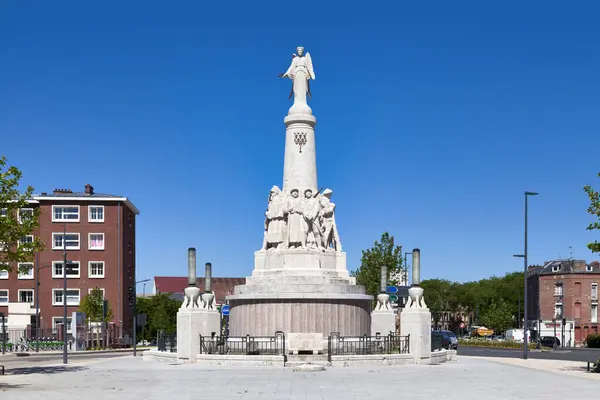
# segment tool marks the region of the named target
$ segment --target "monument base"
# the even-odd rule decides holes
[[[414,360],[415,364],[431,364],[431,314],[427,308],[405,308],[401,313],[400,317],[401,321],[401,335],[404,336],[410,335],[409,341],[410,347],[410,354],[414,356]]]
[[[390,333],[395,334],[396,315],[393,311],[386,310],[382,311],[373,311],[371,314],[371,336],[375,336],[379,334],[383,336],[389,335]]]
[[[186,362],[194,363],[200,351],[200,335],[205,336],[220,335],[220,314],[218,311],[199,308],[181,308],[177,314],[177,358]]]
[[[277,330],[287,334],[318,333],[325,337],[335,331],[342,336],[358,336],[370,333],[370,314],[373,297],[365,294],[364,286],[352,284],[346,267],[346,253],[326,250],[309,249],[261,250],[255,253],[255,269],[244,285],[236,286],[233,295],[227,297],[230,306],[229,327],[231,336],[272,336]],[[297,351],[314,351],[308,348]]]

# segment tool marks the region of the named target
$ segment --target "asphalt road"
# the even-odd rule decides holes
[[[534,359],[549,359],[571,361],[580,361],[584,362],[600,360],[600,349],[573,349],[565,348],[562,349],[542,351],[536,350],[529,350],[528,357]],[[523,349],[506,349],[479,347],[459,346],[458,353],[459,356],[497,357],[508,358],[523,358]]]
[[[62,353],[41,353],[37,354],[33,353],[28,356],[17,356],[12,354],[0,356],[0,365],[4,365],[6,374],[21,374],[44,373],[44,368],[53,365],[62,364]],[[102,353],[68,353],[68,364],[65,369],[84,363],[91,360],[98,360],[128,356],[132,357],[132,351],[125,352],[121,351],[120,352]],[[138,357],[142,357],[142,351],[137,352]]]

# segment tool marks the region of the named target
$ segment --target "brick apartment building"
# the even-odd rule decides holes
[[[537,331],[543,336],[553,336],[556,328],[556,335],[562,342],[580,345],[589,334],[597,334],[599,330],[598,319],[598,286],[600,282],[600,263],[596,262],[588,264],[581,260],[559,260],[546,263],[542,266],[530,267],[528,278],[528,297],[532,301],[528,301],[529,325],[530,329]]]
[[[8,328],[24,328],[28,325],[35,329],[36,317],[35,281],[39,279],[40,329],[56,328],[63,321],[63,302],[66,296],[68,315],[79,309],[80,301],[94,288],[102,289],[113,312],[113,321],[118,334],[128,335],[131,331],[136,263],[135,242],[136,215],[140,213],[127,197],[96,193],[89,183],[82,193],[58,188],[52,193],[42,193],[29,200],[29,209],[40,208],[39,227],[32,235],[39,237],[45,246],[44,250],[35,255],[35,261],[29,264],[29,274],[19,274],[15,262],[11,272],[0,271],[0,311],[8,317]],[[67,294],[63,297],[63,241],[66,242],[68,264],[73,268],[67,268]],[[32,212],[27,209],[21,209],[21,213]],[[70,317],[66,321],[70,326]],[[32,240],[33,236],[24,239]]]

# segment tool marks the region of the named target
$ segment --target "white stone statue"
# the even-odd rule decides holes
[[[292,189],[286,203],[285,211],[287,215],[288,230],[287,234],[285,247],[291,247],[296,248],[301,247],[304,245],[306,233],[306,225],[303,214],[303,202],[299,197],[299,193],[298,189]]]
[[[320,197],[321,214],[320,214],[322,230],[323,230],[323,246],[327,249],[331,249],[342,252],[342,248],[337,229],[335,218],[335,204],[331,201],[332,189],[325,189]]]
[[[297,54],[293,54],[292,62],[286,72],[278,75],[279,77],[292,79],[293,83],[292,90],[289,97],[294,96],[294,105],[289,109],[289,114],[312,114],[312,111],[307,104],[307,96],[311,97],[309,81],[311,79],[315,80],[315,75],[310,54],[307,51],[305,54],[303,46],[299,46],[297,49]]]
[[[321,233],[321,227],[319,219],[321,208],[318,196],[313,196],[313,193],[311,189],[306,189],[304,194],[305,196],[303,203],[302,211],[304,219],[305,227],[304,248],[311,244],[312,244],[321,250],[323,241]]]
[[[264,250],[280,248],[284,245],[286,233],[287,233],[285,216],[286,206],[286,200],[278,186],[273,186],[270,192],[268,208],[265,214],[266,218],[265,227],[266,231],[264,244],[263,247]]]

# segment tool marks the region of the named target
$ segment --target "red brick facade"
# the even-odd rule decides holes
[[[79,263],[79,274],[67,275],[67,289],[79,289],[79,302],[85,297],[91,289],[98,288],[104,289],[105,297],[113,311],[113,320],[116,326],[122,328],[124,335],[131,331],[133,290],[129,293],[135,282],[135,216],[140,213],[127,198],[111,195],[95,194],[91,186],[86,188],[86,192],[73,193],[69,191],[56,191],[50,195],[35,195],[29,206],[40,208],[39,227],[34,234],[45,244],[45,250],[37,254],[33,276],[29,279],[18,276],[17,265],[11,265],[13,269],[9,274],[8,279],[0,279],[0,289],[9,289],[9,303],[24,302],[18,290],[34,290],[36,279],[39,279],[40,328],[44,329],[54,327],[53,320],[63,317],[63,306],[55,303],[55,289],[63,290],[62,266],[63,254],[61,238],[66,226],[67,238],[69,234],[78,234],[78,244],[67,239],[67,243],[77,248],[67,249],[67,262]],[[56,220],[55,212],[61,216],[65,206],[72,206],[71,210],[78,210],[78,219],[66,222]],[[76,299],[71,298],[68,291],[68,300],[75,305],[68,305],[68,315],[78,310]],[[0,311],[11,318],[6,305],[0,304]],[[32,315],[32,325],[35,325],[35,319]]]
[[[543,267],[531,268],[528,280],[529,292],[532,297],[529,312],[534,318],[544,321],[561,320],[565,318],[569,324],[573,324],[575,343],[581,343],[589,334],[598,333],[599,329],[598,319],[599,317],[598,304],[600,277],[600,266],[596,263],[587,264],[583,261],[568,260],[548,263]]]

